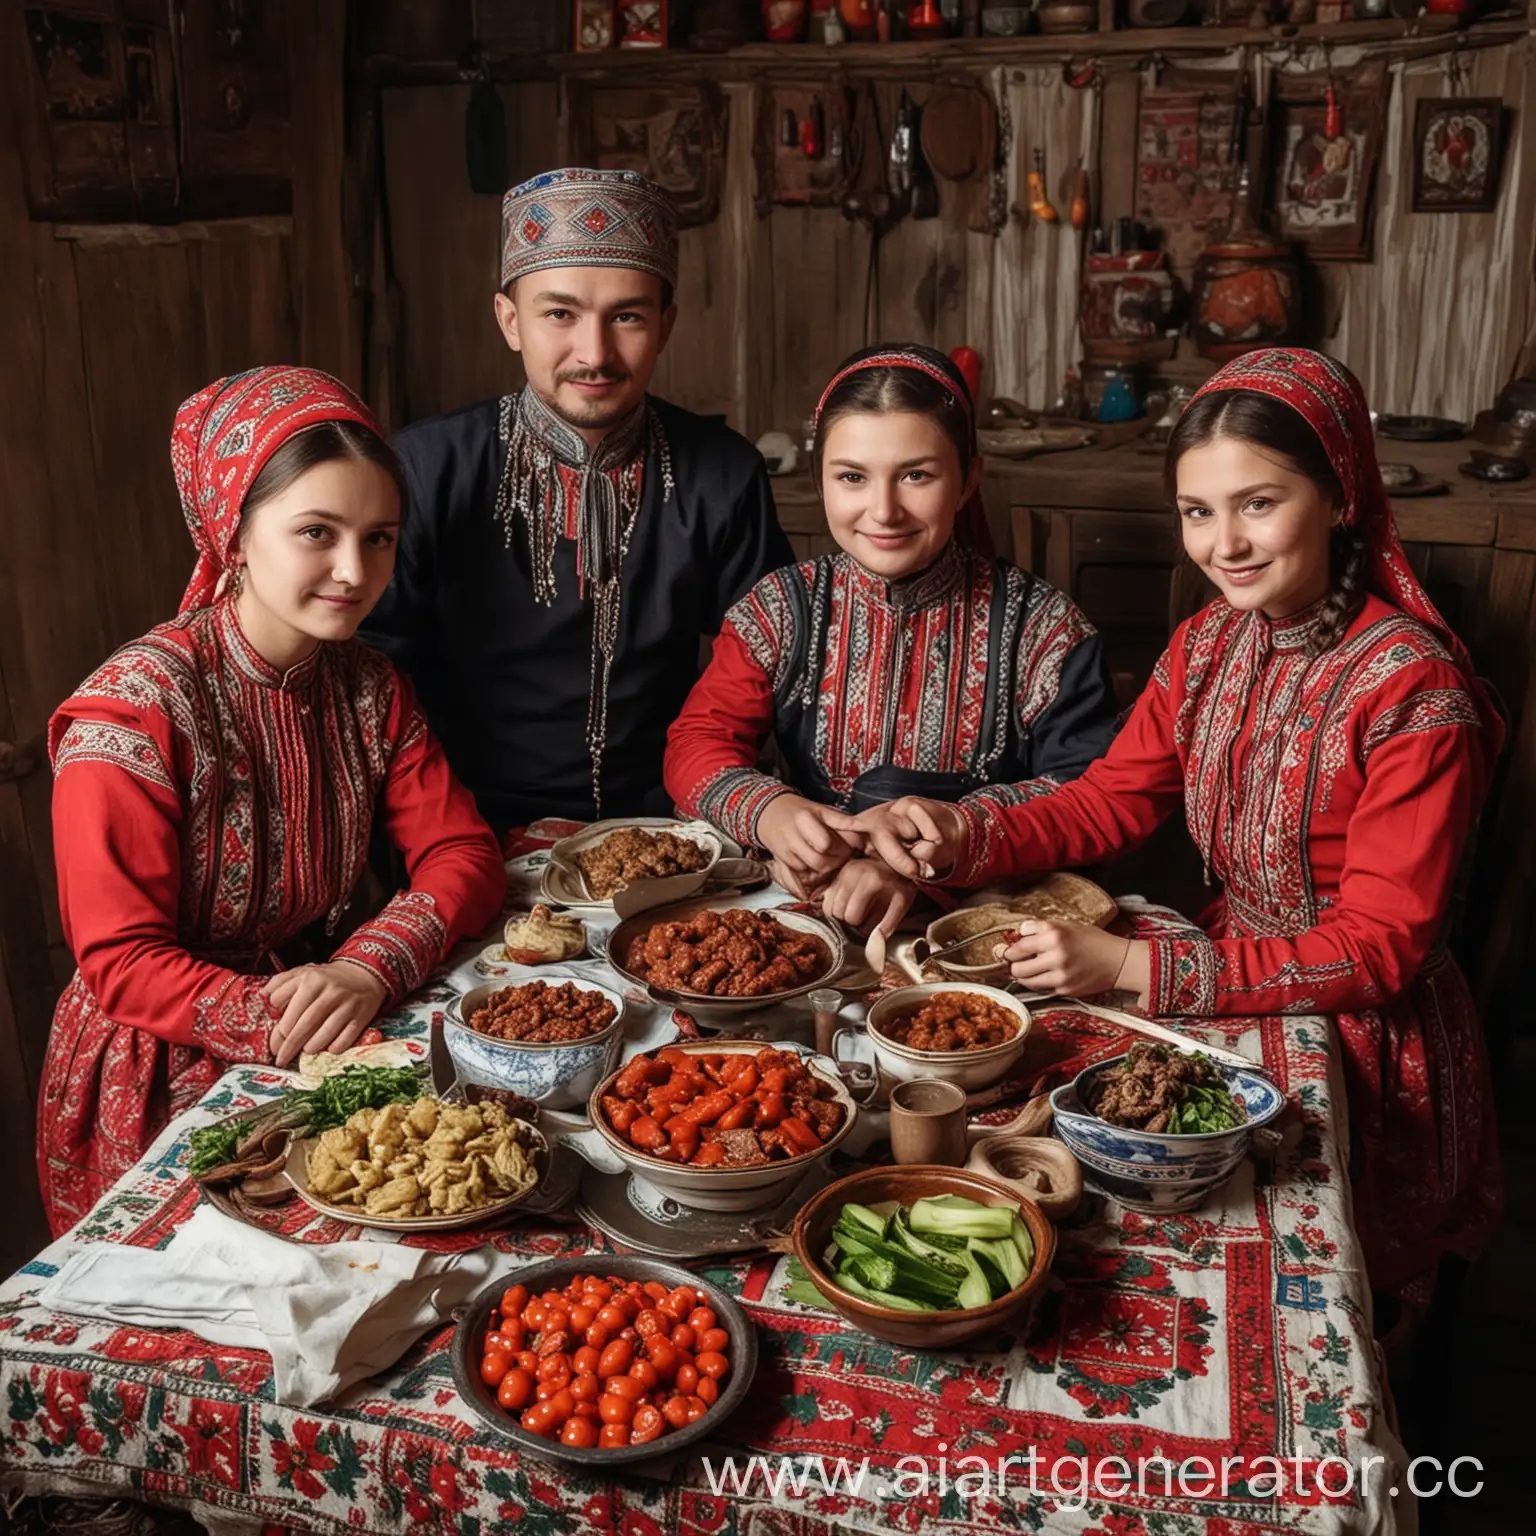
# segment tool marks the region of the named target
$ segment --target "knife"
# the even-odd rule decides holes
[[[446,1043],[445,1032],[440,1024],[430,1023],[429,1028],[429,1060],[434,1093],[438,1099],[445,1100],[458,1085],[457,1073]]]

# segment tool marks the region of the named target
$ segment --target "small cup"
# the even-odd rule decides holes
[[[843,1005],[843,995],[834,989],[823,988],[811,992],[807,999],[813,1011],[814,1034],[815,1046],[819,1055],[833,1057],[833,1042],[839,1027],[839,1013]]]
[[[958,1085],[932,1078],[918,1078],[897,1085],[891,1092],[890,1137],[894,1161],[898,1164],[935,1164],[957,1167],[963,1165],[968,1155],[966,1094]]]

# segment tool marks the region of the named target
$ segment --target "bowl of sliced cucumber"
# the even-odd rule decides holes
[[[975,1339],[994,1329],[1017,1328],[1049,1270],[1055,1251],[1055,1229],[1036,1204],[995,1181],[965,1170],[935,1164],[869,1169],[835,1182],[808,1201],[797,1216],[792,1239],[796,1257],[819,1296],[854,1328],[892,1343],[917,1349],[946,1349]]]

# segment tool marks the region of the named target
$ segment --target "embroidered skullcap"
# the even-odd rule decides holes
[[[295,434],[326,421],[351,421],[382,437],[382,431],[370,410],[343,383],[318,370],[294,366],[265,366],[217,380],[187,399],[176,413],[171,442],[171,459],[183,513],[199,555],[180,607],[181,614],[211,604],[223,589],[238,544],[241,513],[247,493],[272,454]]]
[[[534,271],[569,266],[627,267],[652,274],[671,287],[676,282],[678,261],[676,208],[664,189],[634,171],[567,168],[543,173],[508,191],[503,201],[501,288]]]

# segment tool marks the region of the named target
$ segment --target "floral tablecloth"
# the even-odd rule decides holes
[[[1411,1502],[1391,1495],[1407,1459],[1388,1425],[1363,1268],[1351,1227],[1340,1130],[1341,1073],[1330,1029],[1319,1019],[1229,1021],[1205,1036],[1263,1061],[1300,1113],[1271,1164],[1245,1164],[1217,1199],[1197,1213],[1153,1220],[1094,1195],[1061,1234],[1052,1282],[1020,1334],[994,1334],[969,1352],[917,1354],[848,1331],[835,1315],[787,1300],[785,1259],[712,1260],[699,1268],[742,1300],[760,1330],[757,1386],[714,1440],[614,1479],[523,1459],[474,1420],[452,1387],[448,1326],[425,1337],[392,1370],[317,1411],[276,1405],[266,1355],[208,1344],[190,1333],[119,1328],[44,1311],[35,1294],[77,1243],[112,1242],[164,1246],[199,1198],[183,1172],[191,1127],[280,1091],[282,1079],[258,1068],[233,1069],[73,1231],[0,1286],[0,1398],[5,1410],[0,1484],[11,1490],[135,1495],[150,1503],[188,1507],[213,1531],[544,1533],[728,1533],[1043,1531],[1091,1536],[1252,1536],[1267,1532],[1401,1532],[1416,1528]],[[1067,1007],[1039,1013],[1025,1062],[1029,1092],[1125,1046],[1117,1026]],[[608,1249],[608,1241],[558,1218],[537,1218],[495,1236],[508,1264]],[[452,992],[442,981],[389,1019],[389,1032],[422,1042]]]

